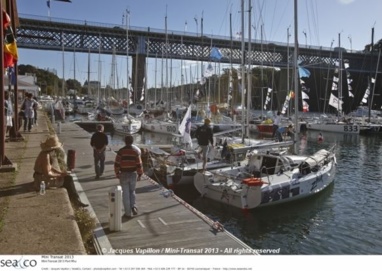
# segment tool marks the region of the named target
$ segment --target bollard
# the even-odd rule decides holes
[[[120,186],[116,186],[109,191],[109,227],[110,231],[121,231],[122,227],[122,187]]]
[[[53,105],[51,105],[51,112],[52,124],[56,123],[55,122],[55,114]]]
[[[68,149],[67,160],[67,167],[69,171],[73,171],[74,167],[75,169],[76,152],[75,150],[70,149],[69,151]]]
[[[61,132],[61,123],[59,120],[57,123],[57,133],[60,134]]]

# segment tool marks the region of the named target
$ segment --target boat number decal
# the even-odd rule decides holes
[[[358,126],[356,125],[352,126],[354,125],[344,125],[344,132],[358,132]]]
[[[292,195],[294,196],[296,192],[295,189],[290,190],[290,185],[288,184],[286,185],[280,186],[275,188],[271,190],[265,191],[262,194],[262,199],[261,204],[262,204],[275,201],[282,199],[289,198],[291,190],[293,192]]]
[[[323,183],[323,176],[321,175],[319,176],[317,176],[316,179],[312,184],[311,191],[312,191],[316,188],[317,188],[318,183],[321,182]]]
[[[176,127],[174,126],[167,126],[167,132],[176,133]]]

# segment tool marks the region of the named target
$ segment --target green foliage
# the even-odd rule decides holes
[[[92,245],[92,240],[93,232],[96,226],[96,221],[94,217],[90,215],[90,214],[86,209],[80,208],[78,208],[74,210],[75,214],[75,218],[79,228],[84,245],[86,250],[87,250],[88,254],[95,254],[94,249]]]
[[[53,92],[60,90],[60,93],[62,93],[62,78],[60,78],[54,73],[48,70],[41,69],[30,65],[18,65],[18,75],[25,75],[26,73],[35,74],[36,76],[36,83],[41,87],[42,93],[52,95],[57,95]],[[72,79],[65,80],[65,90],[74,89],[79,93],[82,87],[80,82],[76,80]]]

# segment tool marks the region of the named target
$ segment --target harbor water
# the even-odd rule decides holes
[[[347,135],[332,133],[323,133],[324,138],[322,142],[317,141],[318,132],[309,131],[304,135],[300,135],[297,144],[298,152],[302,154],[311,154],[318,150],[323,148],[327,149],[336,144],[337,169],[334,184],[313,197],[284,205],[256,210],[244,211],[224,204],[200,197],[193,186],[185,186],[176,188],[175,193],[210,218],[221,223],[225,228],[254,249],[279,249],[281,255],[382,255],[382,228],[381,224],[382,206],[382,134],[370,135]],[[134,136],[135,143],[148,144],[171,144],[173,136],[143,132]],[[121,136],[109,134],[111,145],[123,145],[123,140]]]

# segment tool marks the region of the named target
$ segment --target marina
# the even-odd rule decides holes
[[[280,255],[353,255],[380,254],[382,250],[382,243],[373,238],[379,236],[378,228],[374,227],[382,214],[379,205],[382,203],[378,195],[380,191],[380,180],[382,180],[382,171],[378,166],[382,161],[379,154],[382,150],[382,138],[380,134],[362,135],[323,132],[324,140],[318,141],[319,131],[307,131],[300,135],[297,144],[298,152],[302,154],[310,153],[336,145],[337,167],[334,182],[328,189],[313,197],[281,206],[268,207],[263,209],[246,211],[202,197],[192,185],[178,187],[174,189],[175,194],[212,220],[220,223],[231,233],[254,249],[269,248],[280,248]],[[139,144],[160,142],[164,147],[172,142],[172,136],[143,133],[134,135],[135,142]],[[121,136],[109,134],[112,150],[116,149],[121,144],[122,140]],[[254,134],[255,138],[261,136]]]
[[[230,29],[229,35],[203,33],[203,15],[191,18],[196,24],[196,34],[187,30],[187,20],[183,31],[167,30],[167,3],[163,26],[135,27],[130,25],[130,18],[140,18],[142,14],[123,8],[122,24],[100,24],[89,21],[50,18],[50,1],[48,1],[49,18],[22,16],[18,18],[14,0],[6,0],[3,15],[4,30],[17,41],[20,48],[59,51],[62,56],[62,79],[49,69],[44,70],[28,65],[18,65],[17,57],[5,51],[3,70],[9,86],[3,97],[5,110],[0,114],[8,123],[0,129],[5,138],[1,142],[1,168],[5,177],[0,179],[0,254],[124,255],[124,265],[133,270],[130,260],[138,256],[195,255],[212,256],[246,256],[244,262],[251,268],[241,269],[242,263],[232,259],[233,271],[259,269],[258,258],[267,259],[267,266],[273,266],[268,257],[256,257],[269,254],[286,255],[382,255],[382,236],[380,226],[382,214],[382,111],[380,65],[382,39],[374,43],[374,26],[372,30],[372,42],[353,51],[351,35],[347,36],[351,49],[346,49],[341,41],[341,32],[330,46],[308,44],[306,29],[298,29],[298,8],[306,4],[293,0],[293,8],[282,10],[294,24],[294,42],[289,42],[291,24],[287,30],[287,41],[283,42],[264,39],[263,25],[251,24],[251,18],[259,15],[251,0],[228,3],[219,29]],[[45,182],[35,189],[35,175],[43,176],[34,163],[46,136],[56,134],[67,156],[66,163],[74,182],[70,189],[45,187]],[[135,190],[137,205],[124,211],[119,174],[128,175],[135,170],[139,175]],[[98,152],[90,138],[102,123],[109,141],[105,154],[105,169],[95,170],[95,159],[103,159],[103,150]],[[137,148],[133,154],[122,155],[118,150],[125,146],[125,135],[132,136],[141,153],[144,170],[142,178]],[[87,63],[87,79],[76,80],[76,57]],[[185,270],[228,271],[232,268],[197,268],[199,258],[189,268],[166,266],[166,270]],[[65,78],[65,56],[73,53],[73,79]],[[27,80],[38,89],[18,89],[18,72],[26,74]],[[29,121],[29,126],[9,128],[19,120]],[[87,217],[94,224],[84,233],[82,227]],[[145,258],[141,257],[139,270],[146,270]],[[299,31],[305,35],[305,46],[298,40]],[[11,83],[12,67],[16,67],[15,83]],[[286,266],[295,268],[296,262],[281,262]],[[232,7],[240,18],[232,21]],[[316,7],[307,7],[307,13],[316,12]],[[83,238],[87,232],[92,242],[85,242]],[[144,8],[149,22],[151,9]],[[113,170],[120,165],[123,169],[118,174]],[[72,191],[79,193],[74,203]],[[175,0],[170,9],[178,5]]]

